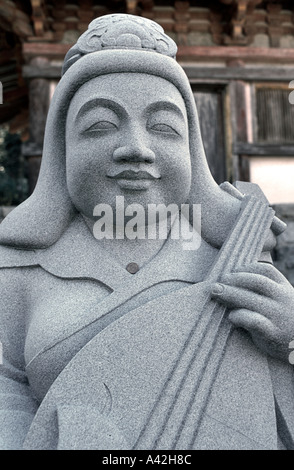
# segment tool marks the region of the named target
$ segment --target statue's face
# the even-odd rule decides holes
[[[93,217],[93,209],[98,204],[105,203],[115,207],[116,196],[124,196],[126,205],[137,202],[147,208],[147,204],[178,204],[185,203],[189,193],[191,181],[191,168],[186,109],[180,93],[174,85],[162,78],[141,73],[117,73],[97,77],[85,83],[74,96],[69,107],[66,129],[66,168],[68,191],[75,206],[84,216]]]

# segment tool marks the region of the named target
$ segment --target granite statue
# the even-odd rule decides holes
[[[206,162],[194,99],[187,76],[176,60],[176,45],[156,22],[140,17],[116,14],[96,18],[66,55],[61,79],[53,96],[47,120],[42,161],[38,183],[32,195],[9,214],[0,226],[0,339],[3,351],[3,363],[0,367],[1,422],[0,445],[1,449],[166,449],[294,449],[294,393],[293,366],[289,360],[289,343],[294,340],[294,289],[272,263],[270,253],[276,238],[285,228],[258,187],[249,183],[216,184]],[[180,209],[163,214],[167,237],[145,236],[142,230],[151,226],[148,209],[160,207]],[[156,212],[152,223],[156,235],[161,219]],[[193,217],[193,208],[201,208],[201,219]],[[181,229],[171,234],[181,215]]]

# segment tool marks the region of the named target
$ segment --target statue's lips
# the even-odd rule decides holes
[[[160,179],[160,175],[154,170],[150,171],[150,172],[140,170],[138,171],[130,170],[126,170],[118,173],[110,173],[107,175],[109,178],[116,179],[137,180],[153,180]]]

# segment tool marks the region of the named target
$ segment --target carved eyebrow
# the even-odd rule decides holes
[[[123,106],[116,102],[108,98],[104,98],[100,97],[101,98],[95,98],[88,101],[83,104],[79,110],[75,118],[75,121],[77,121],[86,114],[86,113],[99,106],[102,107],[110,109],[119,115],[126,114],[126,111]]]
[[[174,103],[170,101],[157,101],[147,106],[145,112],[153,112],[165,110],[175,112],[180,118],[185,119],[185,117],[181,109]]]

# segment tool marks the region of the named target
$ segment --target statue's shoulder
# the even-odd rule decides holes
[[[28,272],[26,268],[37,265],[36,253],[32,250],[18,249],[8,246],[0,245],[0,316],[8,312],[13,313],[13,318],[15,318],[16,311],[18,310],[18,306],[22,306],[23,302],[22,298],[24,290],[28,284],[29,279],[27,276]],[[11,312],[12,307],[15,311]],[[2,321],[4,321],[1,316]]]
[[[0,269],[5,268],[15,268],[19,267],[32,266],[37,264],[37,258],[35,250],[31,250],[21,249],[4,245],[0,245]]]

